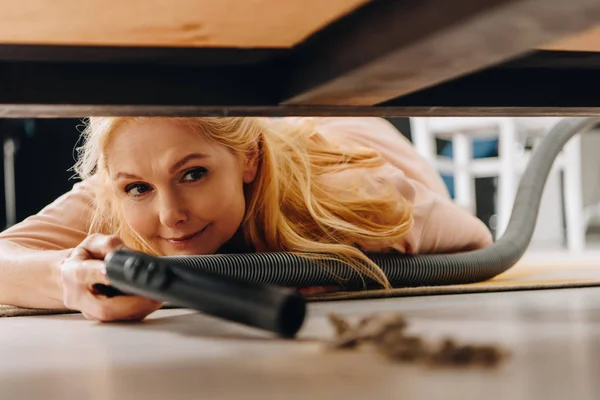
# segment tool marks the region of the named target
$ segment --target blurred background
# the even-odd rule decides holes
[[[496,236],[500,235],[506,223],[520,176],[535,145],[558,119],[554,118],[387,118],[401,133],[411,140],[420,154],[436,166],[454,200],[480,218]],[[35,213],[71,188],[75,181],[71,169],[75,160],[75,150],[84,121],[77,119],[0,119],[0,136],[2,140],[3,162],[1,166],[0,181],[5,193],[0,198],[0,225],[7,227]],[[586,258],[600,253],[600,182],[597,178],[597,172],[600,168],[600,159],[597,155],[600,147],[600,135],[588,134],[569,144],[555,165],[554,170],[547,182],[536,229],[528,255],[536,259],[554,259],[559,256]]]

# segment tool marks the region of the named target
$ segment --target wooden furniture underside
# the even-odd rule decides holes
[[[600,112],[600,3],[596,0],[370,0],[228,0],[216,1],[103,0],[3,1],[0,17],[0,117],[82,117],[90,115],[334,115],[424,116],[443,115],[592,115]]]

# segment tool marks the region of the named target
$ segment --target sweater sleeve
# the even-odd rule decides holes
[[[93,207],[94,197],[90,182],[85,181],[76,183],[72,189],[45,207],[38,213],[7,229],[0,233],[0,240],[6,240],[25,247],[40,250],[61,250],[75,247],[88,235]]]
[[[386,121],[378,118],[324,118],[317,120],[320,133],[329,140],[344,146],[358,146],[370,148],[381,154],[386,161],[385,165],[379,168],[346,170],[338,177],[340,181],[353,180],[352,173],[364,179],[369,179],[371,187],[376,189],[381,182],[392,183],[402,196],[411,205],[414,225],[407,235],[398,242],[384,248],[362,247],[369,251],[384,251],[392,249],[408,254],[425,253],[443,253],[464,251],[484,247],[492,243],[492,235],[483,222],[467,211],[455,204],[450,197],[437,171],[414,150],[411,143]],[[343,182],[339,182],[335,185],[344,186]]]

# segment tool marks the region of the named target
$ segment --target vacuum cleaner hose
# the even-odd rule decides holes
[[[492,245],[478,250],[452,254],[409,255],[397,254],[368,254],[369,258],[381,268],[394,287],[427,286],[471,283],[487,280],[511,268],[523,255],[532,237],[544,186],[555,159],[566,142],[576,134],[589,129],[600,122],[600,118],[566,118],[554,126],[535,149],[519,185],[510,219],[503,236]],[[361,286],[370,281],[341,261],[328,259],[325,255],[318,261],[288,253],[274,252],[250,254],[219,254],[213,255],[164,257],[181,264],[229,277],[255,282],[299,287],[336,285]]]

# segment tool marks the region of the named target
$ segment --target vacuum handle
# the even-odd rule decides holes
[[[183,265],[178,264],[172,260],[157,258],[144,253],[127,250],[117,250],[107,255],[105,259],[107,274],[111,286],[125,293],[138,295],[201,311],[222,318],[274,332],[283,337],[293,337],[302,326],[306,313],[306,303],[304,297],[292,289],[271,285],[255,283],[233,279],[205,272]]]

